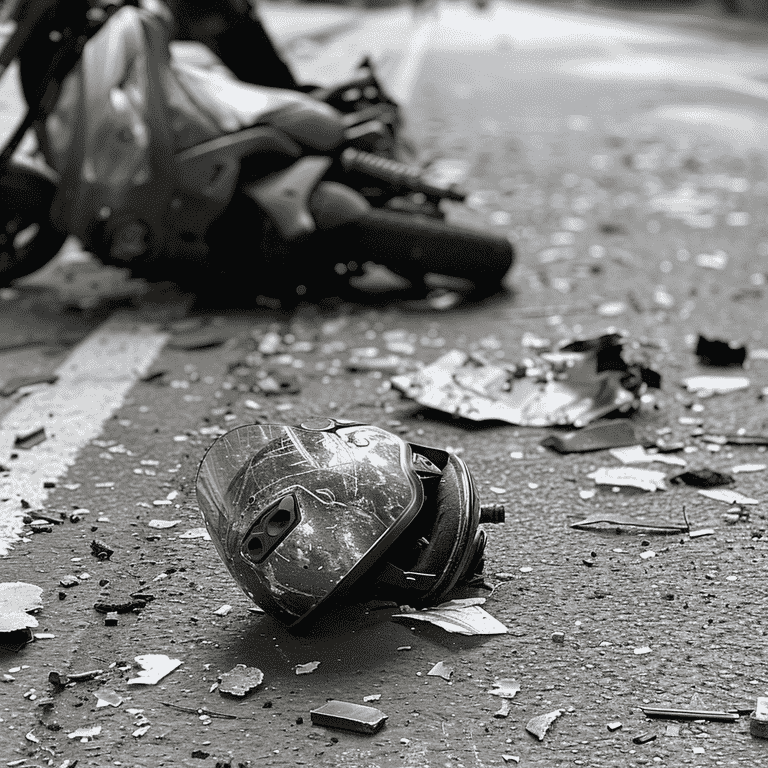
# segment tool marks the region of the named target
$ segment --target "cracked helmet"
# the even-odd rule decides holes
[[[198,504],[217,551],[238,584],[255,603],[296,631],[305,627],[324,610],[340,603],[376,597],[421,606],[439,604],[454,587],[466,583],[482,571],[486,536],[479,523],[503,521],[503,507],[480,508],[476,488],[466,464],[457,455],[438,449],[412,444],[379,427],[349,421],[322,419],[297,425],[243,425],[218,438],[207,451],[199,468],[196,484]]]

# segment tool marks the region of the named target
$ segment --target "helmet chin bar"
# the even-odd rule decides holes
[[[377,597],[418,604],[435,604],[443,601],[454,588],[465,584],[483,572],[486,532],[478,527],[479,522],[504,522],[504,508],[497,505],[479,510],[473,483],[465,464],[446,452],[433,448],[411,445],[413,452],[413,467],[424,488],[424,502],[416,518],[392,546],[383,558],[383,566],[371,574]],[[439,484],[451,482],[464,486],[464,493],[449,494],[439,493]],[[426,571],[417,567],[424,551],[433,548],[428,558],[432,566]],[[446,499],[462,500],[450,509],[441,509],[441,504],[447,504]],[[446,581],[445,574],[453,570],[453,574]],[[452,473],[444,471],[452,463]],[[442,578],[443,584],[436,589]]]

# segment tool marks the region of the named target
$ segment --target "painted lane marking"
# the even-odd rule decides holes
[[[49,493],[44,481],[56,481],[63,477],[85,445],[100,434],[103,424],[122,404],[126,395],[136,381],[146,373],[166,342],[168,335],[157,330],[156,326],[138,323],[126,313],[117,313],[77,346],[56,372],[59,378],[57,384],[48,389],[35,392],[23,399],[0,423],[0,462],[12,470],[0,479],[0,555],[6,555],[14,540],[18,540],[24,512],[21,506],[22,498],[34,509],[42,506]],[[45,428],[47,440],[29,450],[14,449],[15,436],[28,434],[41,426]],[[10,459],[11,452],[17,454],[17,459]]]

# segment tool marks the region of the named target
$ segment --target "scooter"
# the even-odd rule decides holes
[[[466,280],[469,294],[486,295],[496,290],[514,260],[508,239],[444,222],[440,207],[443,199],[464,200],[460,190],[426,184],[418,169],[361,148],[361,140],[376,133],[378,125],[362,130],[359,109],[343,114],[320,99],[299,93],[243,84],[225,72],[204,70],[174,60],[169,51],[173,18],[160,0],[10,0],[6,16],[16,24],[0,55],[0,77],[18,57],[28,111],[0,153],[0,285],[39,269],[57,253],[67,235],[75,235],[101,262],[128,267],[133,275],[151,280],[170,280],[196,292],[279,296],[284,302],[341,294],[353,275],[363,274],[365,262],[379,263],[409,280],[415,293],[422,291],[428,272]],[[45,166],[28,167],[13,156],[28,130],[34,130]]]

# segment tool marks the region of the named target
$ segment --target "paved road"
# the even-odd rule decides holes
[[[134,288],[113,272],[94,271],[84,285],[76,253],[29,289],[2,293],[0,343],[26,345],[0,353],[1,377],[56,372],[59,380],[0,400],[3,540],[13,546],[0,564],[1,581],[24,580],[44,588],[36,641],[16,654],[1,654],[0,740],[7,763],[19,765],[215,765],[486,766],[518,763],[532,766],[761,765],[766,744],[749,737],[747,722],[668,724],[647,721],[639,707],[653,703],[700,709],[745,708],[766,692],[764,582],[766,472],[739,474],[735,488],[761,503],[734,509],[681,486],[654,493],[594,488],[586,473],[619,462],[606,453],[561,457],[538,446],[546,430],[453,421],[402,400],[388,387],[388,372],[348,370],[353,349],[395,350],[409,362],[429,362],[451,346],[514,361],[526,355],[524,332],[555,340],[622,327],[663,377],[663,385],[632,420],[642,438],[681,440],[689,468],[764,463],[764,451],[753,447],[709,448],[701,433],[765,432],[765,354],[768,171],[764,154],[766,42],[754,31],[741,43],[736,27],[670,22],[662,28],[637,15],[494,3],[485,14],[457,2],[414,18],[403,9],[366,15],[361,24],[323,43],[288,46],[302,75],[333,79],[364,50],[374,50],[409,106],[410,128],[424,156],[467,171],[472,219],[515,237],[520,255],[506,298],[451,313],[417,312],[407,307],[303,307],[291,318],[263,312],[191,315],[184,296],[148,295],[121,308],[92,298]],[[487,571],[496,588],[485,607],[511,631],[481,640],[354,614],[305,638],[293,638],[240,595],[207,540],[188,537],[200,524],[193,488],[197,462],[216,433],[252,420],[291,422],[326,414],[368,419],[421,443],[456,448],[472,468],[484,499],[508,504],[508,523],[490,530]],[[690,396],[678,385],[683,376],[701,371],[690,346],[698,333],[747,342],[749,390],[706,399]],[[332,697],[357,702],[374,693],[390,719],[384,731],[371,738],[311,727],[307,712]],[[683,505],[694,527],[716,529],[704,538],[572,531],[569,523],[597,512],[659,523],[680,521]],[[242,702],[223,698],[211,686],[237,662],[257,666],[266,673],[263,689]],[[156,686],[128,686],[133,658],[146,653],[168,654],[183,664]],[[21,499],[52,514],[87,508],[47,533],[11,535],[24,510]],[[109,628],[92,605],[139,590],[156,598]],[[506,720],[492,717],[500,702],[487,691],[500,678],[515,678],[521,686]],[[260,371],[295,376],[300,393],[266,396],[258,388]],[[100,679],[57,690],[46,681],[49,671],[78,672],[105,669]],[[558,709],[564,712],[541,743],[523,730],[530,717]],[[27,450],[12,447],[16,436],[45,425],[47,441]],[[262,357],[257,346],[269,329],[282,333],[282,349]],[[115,548],[111,560],[96,560],[89,548],[95,537]],[[426,674],[438,660],[455,667],[451,682]],[[124,698],[119,706],[96,707],[99,688]],[[212,347],[184,349],[192,332],[208,334]],[[320,660],[311,675],[296,676],[294,666]],[[77,728],[101,726],[97,735],[68,738]],[[45,286],[77,271],[77,283]],[[631,740],[644,732],[658,737],[640,746]],[[176,523],[167,529],[149,525],[157,519]],[[71,574],[79,584],[59,586]]]

